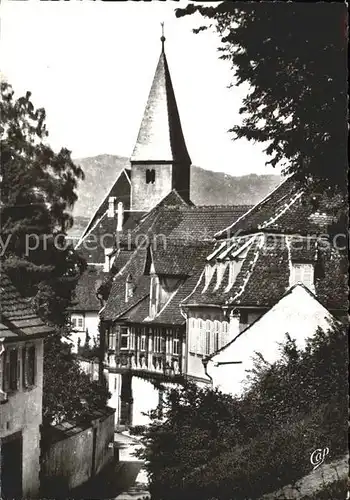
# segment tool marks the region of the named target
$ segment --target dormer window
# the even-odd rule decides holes
[[[155,170],[153,169],[147,169],[146,172],[146,184],[150,184],[150,183],[154,184],[155,180]]]
[[[208,287],[213,275],[215,271],[215,266],[212,265],[208,263],[205,267],[205,288]]]
[[[157,313],[158,306],[159,286],[159,280],[157,276],[153,275],[151,278],[150,293],[150,318],[154,318]]]
[[[216,284],[214,290],[217,290],[220,286],[222,280],[226,269],[226,262],[220,262],[216,264],[217,277]]]
[[[229,286],[231,286],[233,285],[242,266],[243,260],[244,259],[237,259],[235,260],[231,260],[229,264]]]
[[[301,283],[312,291],[314,291],[314,265],[309,263],[292,263],[291,275],[290,284],[292,286],[296,284]]]
[[[134,291],[134,286],[132,276],[130,273],[127,277],[126,281],[125,296],[125,302],[127,302],[133,297]]]
[[[153,275],[151,276],[150,293],[150,310],[149,314],[152,319],[159,313],[176,292],[183,281],[182,278],[170,277]]]

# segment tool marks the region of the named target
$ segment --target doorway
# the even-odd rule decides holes
[[[22,470],[23,450],[22,433],[16,433],[1,439],[0,478],[0,497],[5,500],[22,499]]]

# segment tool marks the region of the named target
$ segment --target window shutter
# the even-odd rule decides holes
[[[229,339],[228,334],[228,322],[224,321],[222,325],[222,339],[223,343],[222,346],[224,346],[228,343]]]
[[[4,350],[6,351],[3,354],[3,368],[4,366],[3,373],[3,390],[6,394],[7,393],[9,389],[10,371],[10,360],[9,351]]]

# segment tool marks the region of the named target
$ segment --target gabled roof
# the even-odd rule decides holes
[[[266,313],[235,337],[232,341],[209,357],[208,372],[213,378],[214,386],[220,388],[223,392],[238,395],[243,392],[247,379],[248,371],[252,369],[256,353],[260,353],[267,363],[272,363],[281,358],[280,344],[287,340],[287,334],[295,341],[298,348],[304,348],[308,338],[312,338],[318,329],[327,332],[334,329],[337,321],[307,288],[302,285],[295,285],[286,291],[283,295]]]
[[[99,221],[105,216],[108,209],[108,201],[111,196],[117,198],[117,202],[123,202],[124,211],[130,209],[130,169],[122,169],[119,173],[112,187],[106,195],[90,220],[79,240],[76,246],[77,250],[78,249],[82,241],[90,232]]]
[[[180,304],[185,297],[189,294],[199,277],[204,259],[210,248],[210,243],[201,243],[187,245],[172,245],[162,250],[162,256],[164,263],[159,263],[162,267],[164,274],[168,273],[174,277],[174,270],[182,279],[180,286],[153,320],[149,319],[149,299],[151,279],[150,275],[144,273],[149,250],[140,248],[133,252],[128,262],[114,278],[111,291],[105,307],[101,313],[101,319],[111,321],[123,321],[148,324],[169,324],[180,325],[184,324],[185,320],[181,313]],[[131,276],[134,292],[132,297],[125,301],[126,296],[125,289],[127,276]],[[176,270],[171,262],[175,254],[179,257],[182,249],[183,255],[186,254],[186,259],[176,258]],[[191,263],[190,269],[187,260]]]
[[[145,109],[134,150],[131,158],[131,162],[143,162],[148,161],[173,162],[191,164],[191,160],[187,150],[183,134],[178,110],[169,70],[167,60],[163,49],[162,51],[157,66]]]
[[[248,211],[244,215],[216,234],[215,237],[219,239],[229,238],[237,235],[247,234],[261,231],[272,232],[278,232],[286,234],[300,234],[304,235],[314,233],[319,234],[325,232],[328,225],[335,221],[336,217],[330,200],[325,193],[317,199],[317,209],[312,199],[312,193],[308,192],[298,185],[293,176],[290,176],[261,201]]]
[[[0,337],[19,337],[41,336],[52,333],[53,329],[44,323],[34,311],[31,305],[30,298],[24,298],[18,291],[8,276],[1,270],[0,277],[0,287],[1,291],[0,300]]]
[[[149,241],[156,236],[159,242],[163,236],[163,238],[186,242],[205,241],[213,241],[214,234],[229,221],[236,220],[248,210],[251,206],[202,206],[174,205],[160,204],[154,208],[130,231],[124,231],[120,241],[131,243],[137,242],[141,243],[143,238]]]
[[[196,252],[196,250],[200,250],[203,246],[202,242],[192,242],[185,245],[172,240],[170,240],[163,245],[159,245],[155,248],[150,247],[149,249],[151,260],[153,264],[155,274],[159,275],[174,276],[189,276],[193,274],[193,270],[198,259]]]

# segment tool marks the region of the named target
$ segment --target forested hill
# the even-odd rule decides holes
[[[216,172],[192,166],[191,171],[191,198],[195,205],[222,205],[239,204],[250,205],[258,202],[279,183],[281,179],[279,175],[259,175],[253,174],[242,176],[232,176],[226,173]],[[80,218],[90,218],[122,168],[130,167],[129,159],[120,156],[110,155],[100,155],[93,157],[78,159],[74,161],[81,166],[85,174],[85,180],[80,183],[78,190],[79,198],[74,209],[74,215]]]

